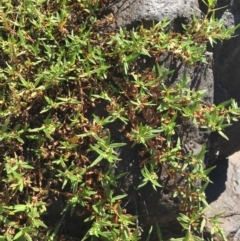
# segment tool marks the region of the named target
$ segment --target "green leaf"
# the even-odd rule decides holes
[[[201,234],[202,233],[204,228],[206,224],[206,219],[204,217],[201,223],[200,230]]]
[[[34,218],[33,223],[36,228],[42,227],[47,228],[47,227],[41,220],[35,219]],[[39,216],[39,215],[38,214],[38,216]]]
[[[13,240],[16,240],[20,238],[21,236],[22,238],[23,233],[21,229],[18,233],[17,232],[15,236],[14,236]]]
[[[229,139],[222,131],[218,131],[218,132],[221,136],[227,140],[229,140]]]
[[[31,236],[29,235],[31,234],[25,233],[24,234],[25,239],[26,237],[26,241],[33,241]]]
[[[102,156],[98,156],[91,164],[89,167],[90,168],[98,164],[104,157]]]
[[[191,235],[191,239],[188,240],[191,241],[193,240],[196,241],[203,241],[205,240],[197,236],[193,235]]]
[[[1,129],[1,134],[4,134],[6,131],[8,127],[10,121],[10,117],[7,117],[7,118],[4,123]]]
[[[158,241],[163,241],[163,238],[161,230],[158,223],[156,221],[156,225],[155,223],[157,232]]]
[[[142,47],[140,54],[145,55],[151,57],[151,56],[147,50],[143,48]]]
[[[155,191],[157,191],[156,187],[163,187],[155,180],[151,180],[152,185]]]
[[[22,204],[17,204],[19,205],[15,205],[14,208],[14,212],[23,212],[27,209],[26,205]]]
[[[170,238],[170,240],[168,241],[186,241],[185,237],[181,238]]]
[[[210,206],[206,200],[207,199],[203,198],[201,200],[205,206],[206,207],[210,207]]]
[[[41,127],[32,129],[28,129],[29,132],[39,132],[39,131],[44,129],[46,127],[43,126]]]
[[[232,100],[229,100],[225,101],[221,103],[217,106],[217,109],[222,108],[226,106],[227,106],[232,103]]]
[[[204,170],[204,175],[207,176],[208,176],[208,175],[212,170],[216,168],[216,166],[213,166],[209,168]]]
[[[153,226],[151,226],[149,230],[148,235],[146,241],[150,241],[151,234],[153,229]]]
[[[144,180],[138,185],[137,190],[141,188],[147,184],[149,182],[146,180]]]
[[[125,143],[113,143],[109,145],[109,148],[117,148],[128,145]]]
[[[7,233],[6,232],[5,237],[6,239],[3,241],[7,240],[8,241],[12,241],[13,240],[13,236],[11,234]]]
[[[119,195],[112,198],[112,201],[115,202],[117,200],[125,198],[127,195],[128,194],[122,194],[124,195]]]

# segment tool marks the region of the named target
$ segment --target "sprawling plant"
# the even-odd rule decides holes
[[[174,88],[166,84],[166,78],[172,75],[175,70],[169,70],[159,64],[158,59],[163,54],[169,54],[187,66],[195,65],[200,62],[206,62],[206,44],[231,38],[236,28],[228,29],[214,15],[215,1],[207,0],[208,12],[202,19],[193,18],[191,23],[184,25],[184,33],[166,32],[165,28],[171,23],[166,20],[158,23],[147,29],[141,26],[135,30],[119,29],[114,32],[107,33],[98,29],[106,27],[114,21],[114,15],[110,14],[100,19],[102,9],[109,1],[99,0],[54,0],[23,0],[18,2],[7,0],[0,2],[0,106],[0,150],[0,240],[71,240],[68,236],[60,232],[65,216],[74,213],[76,209],[82,208],[82,214],[91,225],[82,240],[140,240],[139,230],[135,223],[136,217],[121,206],[121,201],[126,195],[118,195],[116,191],[117,183],[124,173],[116,175],[114,171],[116,164],[122,161],[118,152],[128,143],[140,146],[143,153],[139,156],[141,171],[143,178],[138,189],[150,182],[154,189],[163,188],[156,170],[162,165],[173,179],[173,195],[178,196],[181,202],[179,208],[181,213],[178,220],[187,234],[184,238],[177,240],[202,240],[200,237],[207,222],[212,222],[212,233],[217,232],[224,236],[219,227],[216,217],[209,219],[204,215],[207,204],[204,190],[209,182],[208,174],[211,169],[205,170],[202,161],[206,149],[197,154],[184,154],[180,139],[176,141],[176,128],[185,121],[190,121],[200,128],[206,128],[225,136],[223,129],[239,117],[240,111],[235,101],[231,100],[218,106],[208,106],[203,103],[204,91],[192,91],[186,86],[189,80],[186,74],[181,80],[176,80]],[[44,218],[49,196],[61,197],[63,201],[60,221],[55,225],[48,225]],[[137,63],[145,55],[153,61],[152,67],[139,72]],[[112,125],[122,138],[122,142],[114,142],[111,136]],[[174,182],[175,175],[182,175],[185,185]],[[195,185],[198,180],[204,185]],[[160,238],[160,230],[157,225],[157,230]]]

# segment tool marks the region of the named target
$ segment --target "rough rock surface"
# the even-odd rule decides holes
[[[226,141],[221,137],[213,132],[209,141],[210,149],[210,153],[214,154],[218,152],[219,157],[217,162],[214,162],[217,166],[216,170],[212,172],[211,177],[216,185],[210,185],[206,192],[209,201],[213,209],[207,214],[210,216],[214,215],[223,210],[226,211],[222,220],[224,224],[222,226],[230,240],[240,240],[240,211],[238,203],[240,196],[240,155],[238,152],[227,159],[223,159],[240,149],[240,121],[225,131],[231,141]],[[137,225],[146,231],[142,235],[144,240],[144,236],[147,235],[148,228],[157,221],[160,225],[164,238],[179,236],[181,229],[175,220],[178,214],[178,200],[172,198],[171,194],[166,190],[160,190],[156,193],[150,186],[146,186],[138,191],[136,189],[141,180],[137,149],[126,149],[121,152],[122,163],[117,167],[117,172],[127,172],[127,174],[119,185],[122,192],[130,194],[124,205],[131,213],[140,216]],[[214,48],[209,47],[209,65],[201,65],[197,68],[187,69],[188,75],[191,79],[189,86],[194,90],[201,89],[207,89],[209,90],[205,98],[205,103],[209,104],[213,103],[213,89],[214,91],[214,102],[218,104],[233,97],[240,104],[240,83],[239,79],[240,73],[240,35],[228,41],[217,44]],[[111,12],[116,16],[116,26],[126,26],[130,28],[142,23],[146,26],[151,26],[154,19],[157,22],[167,18],[172,21],[171,28],[175,31],[182,31],[181,23],[187,23],[190,19],[192,14],[200,16],[199,6],[202,12],[206,12],[206,7],[201,0],[167,0],[113,0],[108,9]],[[227,6],[215,13],[224,23],[228,27],[232,27],[240,23],[240,2],[236,0],[217,0],[217,7]],[[189,123],[180,134],[187,152],[192,152],[197,153],[201,146],[208,140],[208,133],[202,132]],[[173,84],[176,79],[181,77],[185,69],[177,60],[166,57],[165,59],[160,59],[159,61],[172,69],[176,70],[171,79],[168,78],[169,84]],[[158,170],[162,180],[164,180],[164,170]],[[150,62],[146,59],[147,64]],[[239,34],[240,30],[236,32]]]
[[[186,87],[189,87],[190,89],[195,91],[200,90],[208,90],[205,95],[203,99],[206,105],[211,105],[213,102],[214,91],[213,86],[214,86],[213,81],[212,61],[212,54],[208,53],[208,64],[200,64],[196,67],[186,67],[182,62],[168,56],[162,56],[159,60],[159,64],[163,64],[167,69],[176,71],[170,77],[166,79],[166,84],[170,85],[174,85],[177,79],[182,79],[185,72],[190,80]],[[178,134],[181,139],[182,146],[186,153],[192,153],[197,154],[201,151],[202,147],[207,141],[210,133],[204,129],[200,130],[191,122],[186,122],[179,127]]]
[[[222,43],[220,43],[213,48],[213,59],[214,87],[215,91],[214,96],[214,102],[218,104],[233,97],[240,105],[240,97],[239,93],[240,89],[240,83],[239,79],[240,73],[240,34],[239,36],[240,30],[239,28],[236,33],[236,37]],[[240,133],[240,122],[234,124],[234,125],[226,130],[226,135],[229,137],[230,141],[223,140],[221,137],[214,134],[211,139],[211,145],[214,152],[219,152],[219,155],[227,157],[236,151],[240,149],[239,135]],[[225,25],[228,27],[237,26],[240,22],[240,1],[231,0],[218,0],[218,7],[227,6],[227,7],[218,12],[218,17],[221,18]]]
[[[175,29],[181,28],[181,23],[186,22],[189,20],[192,14],[199,15],[198,6],[198,0],[187,0],[189,1],[181,0],[167,0],[169,1],[161,0],[118,0],[112,2],[109,7],[113,11],[116,18],[117,27],[122,26],[131,26],[141,20],[144,23],[149,23],[151,26],[154,19],[157,22],[162,20],[166,18],[169,20],[173,20],[173,22]]]
[[[208,212],[211,217],[222,211],[225,211],[221,220],[224,223],[221,225],[229,240],[237,241],[240,240],[240,205],[239,207],[240,193],[240,122],[236,122],[230,127],[225,130],[226,135],[229,137],[229,141],[225,140],[215,133],[212,134],[210,138],[210,151],[213,153],[219,153],[215,163],[217,168],[209,175],[215,184],[209,186],[206,192],[208,199],[211,204],[212,210]],[[218,104],[233,97],[240,105],[240,82],[239,78],[240,74],[240,34],[239,28],[236,32],[236,37],[228,41],[221,42],[213,48],[213,58],[214,88],[214,102]],[[218,7],[228,6],[227,7],[217,12],[217,16],[222,19],[222,20],[227,27],[232,27],[238,25],[240,22],[240,2],[235,0],[218,0]]]
[[[139,190],[135,189],[140,184],[142,175],[139,165],[138,147],[130,148],[131,143],[125,148],[123,148],[120,156],[122,160],[118,165],[115,171],[118,173],[125,172],[127,173],[119,184],[119,189],[121,193],[127,193],[128,197],[122,204],[130,213],[139,217],[136,224],[140,229],[145,231],[141,234],[142,240],[146,240],[149,228],[157,222],[162,230],[164,239],[181,236],[182,226],[181,228],[176,219],[179,211],[179,202],[178,198],[173,198],[172,193],[167,189],[161,189],[156,192],[149,184]],[[182,24],[187,23],[191,18],[191,14],[200,15],[198,1],[196,0],[167,0],[121,0],[119,1],[113,1],[110,5],[108,10],[114,13],[117,27],[121,26],[134,27],[138,24],[141,23],[148,27],[152,25],[152,19],[157,22],[167,18],[172,21],[171,29],[178,31],[182,31]],[[209,89],[204,98],[205,103],[209,105],[213,103],[213,87],[212,54],[208,53],[209,64],[200,64],[196,67],[187,68],[181,62],[169,55],[162,55],[158,62],[163,65],[168,69],[176,71],[165,81],[169,85],[174,85],[177,79],[181,79],[186,71],[188,77],[190,78],[189,87],[194,90]],[[199,130],[198,128],[191,123],[186,123],[180,127],[178,133],[182,140],[182,144],[187,153],[192,152],[196,154],[201,150],[203,144],[207,142],[209,136],[209,132]],[[172,186],[163,167],[158,171],[161,181],[165,187]],[[148,58],[143,58],[138,62],[141,69],[152,67],[152,61]],[[114,141],[119,142],[119,136],[112,135]],[[155,236],[154,232],[150,240],[158,240]]]
[[[239,203],[240,197],[240,152],[237,152],[225,159],[220,159],[218,160],[216,169],[210,174],[210,177],[214,183],[209,185],[206,191],[207,198],[209,203],[211,203],[211,210],[208,211],[207,215],[210,217],[222,212],[224,212],[220,221],[223,223],[220,225],[228,236],[228,240],[239,241],[240,239],[240,207]]]

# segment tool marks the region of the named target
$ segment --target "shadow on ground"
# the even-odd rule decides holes
[[[210,183],[206,189],[205,193],[209,204],[214,201],[217,200],[220,195],[225,191],[226,187],[225,183],[227,180],[227,173],[229,162],[230,161],[226,158],[218,158],[215,162],[215,168],[209,175],[209,177],[212,182],[213,183]]]

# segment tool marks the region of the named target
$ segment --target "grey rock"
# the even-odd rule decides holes
[[[223,14],[222,17],[222,21],[223,21],[225,26],[229,28],[231,28],[235,26],[234,16],[233,13],[230,12],[228,8]]]
[[[240,72],[240,34],[240,29],[238,29],[235,34],[236,36],[230,40],[219,43],[213,48],[213,62],[214,84],[214,103],[219,104],[224,101],[228,100],[232,98],[236,100],[240,105],[240,78],[239,80]],[[240,150],[239,138],[240,130],[240,123],[236,122],[230,127],[225,130],[225,132],[229,139],[229,141],[225,140],[219,135],[213,134],[210,139],[210,145],[213,152],[215,153],[219,152],[219,156],[226,157],[232,154],[238,150]],[[222,19],[226,27],[233,27],[240,23],[240,2],[235,0],[218,0],[218,7],[228,6],[221,10],[217,12],[218,17]]]
[[[210,139],[209,137],[210,147],[210,151],[213,155],[216,154],[220,157],[227,157],[236,152],[239,150],[240,150],[240,123],[239,121],[235,123],[234,122],[232,126],[228,127],[225,131],[225,133],[229,139],[230,140],[227,140],[221,137],[219,134],[215,133],[211,134]]]
[[[176,219],[179,213],[179,199],[172,196],[171,188],[173,184],[165,168],[160,166],[157,172],[159,176],[159,180],[165,188],[155,191],[149,184],[138,190],[136,189],[141,182],[141,169],[139,165],[139,147],[130,148],[131,143],[122,149],[120,156],[122,160],[116,167],[115,172],[118,173],[126,172],[127,174],[118,182],[118,189],[120,193],[125,193],[129,194],[122,204],[131,214],[139,216],[136,225],[139,229],[145,231],[141,233],[142,240],[146,240],[149,228],[157,222],[161,229],[164,239],[181,236],[182,228],[179,224]],[[142,24],[147,27],[151,26],[153,21],[158,22],[165,19],[171,20],[171,24],[170,28],[175,31],[182,31],[182,24],[189,22],[193,14],[200,17],[201,13],[198,9],[199,7],[197,0],[147,0],[120,0],[118,1],[113,1],[109,6],[108,10],[114,13],[117,27],[126,27],[130,28]],[[158,60],[159,64],[170,70],[174,70],[173,74],[165,79],[165,84],[174,86],[177,80],[181,80],[185,73],[190,80],[187,87],[193,90],[208,90],[203,98],[206,105],[210,105],[213,103],[214,89],[212,65],[213,61],[213,53],[207,52],[208,64],[200,64],[196,67],[189,67],[185,65],[179,60],[175,58],[170,54],[161,56]],[[210,132],[201,130],[191,122],[181,124],[176,134],[182,141],[182,145],[186,153],[191,153],[198,154],[208,139]],[[149,57],[144,57],[138,61],[138,69],[141,71],[147,68],[152,68],[154,63]],[[150,240],[158,240],[154,233]],[[176,176],[176,180],[181,181],[181,176]],[[119,142],[117,134],[115,142]]]
[[[230,97],[240,101],[239,90],[240,83],[239,78],[240,68],[239,70],[240,56],[239,54],[240,50],[240,46],[239,44],[240,40],[240,36],[238,35],[240,30],[238,29],[236,33],[237,36],[216,46],[213,51],[214,55],[214,66],[213,68],[215,76],[215,84],[220,84],[228,93]],[[227,9],[223,12],[221,16],[222,20],[227,27],[233,27],[240,23],[240,5],[239,1],[232,1],[227,4],[230,4]],[[226,1],[218,1],[218,4],[221,6],[225,4],[226,7]]]
[[[219,213],[223,212],[223,214],[219,221],[222,223],[220,225],[228,237],[228,240],[232,240],[236,241],[240,240],[240,207],[239,203],[240,197],[240,152],[237,152],[230,156],[229,156],[227,160],[219,160],[220,163],[215,171],[212,172],[211,177],[215,180],[215,184],[210,185],[206,192],[210,202],[211,202],[211,209],[207,212],[207,216],[211,217]],[[212,226],[208,226],[209,231]],[[219,189],[223,189],[218,193]]]
[[[205,105],[218,104],[231,98],[236,99],[240,104],[240,82],[239,78],[240,74],[240,35],[228,41],[220,42],[213,48],[209,48],[208,57],[208,64],[200,64],[195,68],[191,68],[184,66],[181,62],[169,55],[161,56],[159,63],[164,64],[166,68],[175,70],[172,76],[166,79],[166,84],[170,85],[174,85],[177,79],[181,79],[185,71],[191,80],[188,85],[192,90],[198,90],[207,89],[208,91],[204,97]],[[158,221],[165,238],[181,236],[181,227],[177,224],[176,219],[178,215],[178,199],[174,199],[168,188],[171,184],[167,178],[167,173],[162,169],[158,173],[162,182],[165,183],[166,189],[155,192],[149,185],[139,190],[135,190],[141,181],[141,176],[139,164],[138,149],[124,148],[121,154],[122,160],[117,167],[116,172],[127,172],[127,175],[119,183],[119,190],[124,193],[128,193],[128,198],[123,205],[132,213],[139,216],[138,221],[136,225],[140,227],[145,231],[141,234],[144,241],[149,227]],[[116,27],[122,27],[126,26],[130,28],[142,23],[146,26],[151,26],[153,20],[157,22],[167,18],[172,21],[171,28],[175,31],[181,31],[181,24],[189,22],[193,13],[200,18],[201,12],[197,10],[199,6],[202,12],[206,12],[206,8],[201,0],[197,1],[193,0],[186,1],[182,0],[171,0],[167,1],[163,0],[118,0],[111,3],[108,9],[113,12],[116,18]],[[208,199],[213,209],[208,212],[208,216],[213,216],[221,211],[225,211],[221,220],[223,223],[222,227],[228,236],[229,240],[240,241],[240,211],[238,203],[240,196],[240,154],[236,153],[227,160],[222,159],[216,163],[218,167],[212,174],[215,185],[210,185],[206,192]],[[186,153],[191,153],[198,154],[204,144],[209,141],[208,145],[210,149],[210,153],[208,158],[216,154],[220,157],[227,157],[240,149],[240,123],[239,121],[225,131],[231,141],[225,141],[222,137],[213,132],[209,140],[209,132],[198,129],[193,123],[183,123],[176,134],[181,137],[183,147]],[[240,2],[236,0],[218,0],[217,7],[226,7],[216,12],[217,17],[222,19],[226,27],[232,27],[236,25],[240,22]],[[151,61],[147,58],[139,61],[139,68],[142,69],[151,67]],[[152,240],[158,240],[154,236]],[[239,29],[236,34],[240,33]]]
[[[239,241],[240,239],[240,229],[239,227],[238,231],[237,231],[232,239],[234,241]]]
[[[181,228],[176,219],[179,213],[179,202],[178,198],[173,198],[171,190],[171,186],[173,185],[171,178],[169,179],[168,175],[164,167],[159,167],[158,174],[160,183],[166,188],[157,190],[157,192],[149,185],[137,190],[138,185],[141,183],[141,169],[139,165],[139,147],[131,148],[129,143],[129,146],[123,148],[120,156],[122,160],[118,165],[116,171],[117,173],[126,172],[127,174],[119,183],[119,190],[128,194],[128,198],[123,205],[133,214],[139,216],[138,220],[138,224],[144,231],[142,234],[142,240],[146,240],[147,232],[152,224],[154,226],[156,221],[161,228],[164,238],[177,237],[181,236]],[[181,61],[171,57],[171,55],[166,55],[159,58],[159,63],[164,65],[166,69],[175,70],[173,74],[165,79],[165,84],[174,86],[177,80],[181,80],[185,72],[190,80],[186,87],[196,90],[209,89],[204,98],[205,104],[209,105],[213,103],[213,73],[208,64],[199,64],[199,66],[190,68],[182,64]],[[181,124],[176,134],[180,137],[182,145],[186,153],[192,153],[197,155],[202,149],[203,145],[207,142],[210,132],[205,130],[200,130],[197,126],[190,122],[186,122]],[[176,180],[181,181],[181,176],[176,176]],[[147,60],[142,62],[149,64]],[[142,68],[147,67],[142,64]]]
[[[161,0],[122,0],[118,1],[115,1],[109,6],[113,11],[116,17],[117,26],[127,26],[132,24],[138,21],[148,22],[151,24],[154,19],[156,22],[161,21],[166,18],[169,20],[175,21],[176,26],[181,27],[181,22],[188,21],[192,14],[200,15],[199,8],[197,0],[187,0],[189,1],[181,0],[167,0],[169,1]],[[181,21],[178,20],[181,19]]]

